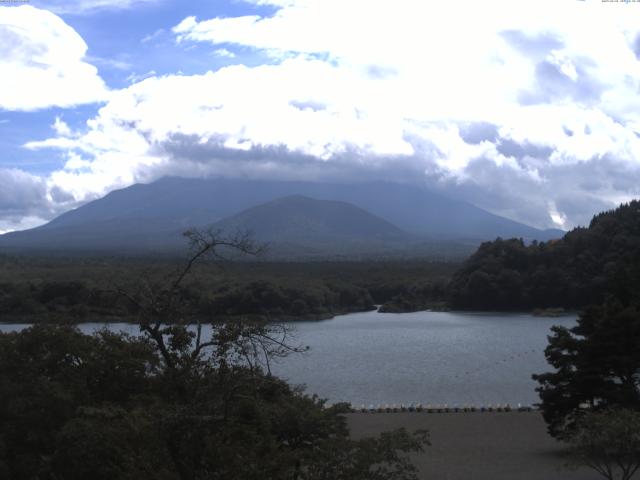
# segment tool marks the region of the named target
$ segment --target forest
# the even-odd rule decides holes
[[[626,304],[638,299],[640,279],[640,202],[632,201],[617,208],[594,216],[588,227],[575,229],[569,232],[561,239],[545,242],[526,244],[520,239],[500,239],[482,244],[476,252],[456,271],[447,287],[447,293],[450,307],[456,309],[483,310],[527,310],[560,307],[567,309],[579,309],[591,304],[600,304],[608,297],[613,296]]]
[[[595,216],[588,227],[574,229],[558,240],[526,244],[522,239],[500,239],[482,244],[474,254],[462,263],[421,260],[410,261],[268,262],[253,258],[231,262],[209,262],[199,266],[184,286],[184,295],[189,298],[193,317],[247,316],[270,320],[303,320],[322,319],[345,313],[372,310],[379,304],[382,312],[402,312],[436,309],[528,311],[547,308],[579,309],[591,304],[600,304],[610,295],[627,303],[639,295],[634,286],[640,283],[640,203],[632,202]],[[135,306],[119,293],[142,279],[151,288],[179,267],[182,259],[173,257],[151,258],[7,256],[0,257],[0,319],[5,322],[35,322],[128,321],[136,316]]]
[[[435,299],[444,300],[444,286],[457,267],[455,263],[422,261],[367,262],[262,262],[252,259],[238,262],[210,262],[198,265],[184,286],[184,295],[189,298],[193,315],[202,318],[225,316],[248,316],[277,321],[322,319],[345,313],[373,310],[375,305],[385,305],[386,311],[419,310]],[[169,276],[182,264],[180,258],[49,257],[0,256],[0,321],[36,323],[76,323],[84,321],[128,321],[135,317],[136,309],[121,292],[128,290],[142,280],[153,287]]]
[[[640,284],[640,203],[635,201],[595,216],[588,227],[576,228],[557,241],[525,243],[522,239],[499,239],[483,243],[474,254],[462,263],[421,260],[385,261],[268,262],[252,257],[243,260],[206,262],[198,266],[183,287],[193,318],[248,316],[265,320],[282,321],[323,319],[346,313],[372,310],[380,305],[380,311],[395,313],[431,309],[527,311],[556,308],[578,310],[590,304],[600,304],[611,295],[626,304],[639,297],[636,285]],[[85,321],[129,321],[136,317],[136,308],[121,292],[142,281],[152,289],[182,265],[179,257],[130,257],[52,256],[48,257],[0,255],[0,321],[35,323],[49,322],[74,323]]]

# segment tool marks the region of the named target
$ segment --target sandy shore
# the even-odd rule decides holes
[[[355,438],[374,435],[383,431],[403,427],[412,430],[425,428],[430,431],[431,445],[424,454],[416,455],[413,459],[420,472],[420,479],[439,480],[598,480],[603,478],[588,468],[576,470],[567,469],[562,445],[546,434],[546,426],[539,412],[523,413],[512,412],[508,413],[464,413],[430,414],[424,413],[348,414],[349,425]]]

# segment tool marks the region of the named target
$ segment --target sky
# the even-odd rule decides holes
[[[313,180],[337,182],[388,181],[419,184],[503,216],[542,228],[569,228],[587,224],[593,214],[640,196],[640,2],[592,0],[460,0],[453,2],[412,0],[29,0],[0,0],[0,233],[34,227],[113,190],[167,176]]]

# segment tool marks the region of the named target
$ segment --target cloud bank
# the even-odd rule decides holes
[[[88,47],[78,33],[57,16],[49,12],[26,5],[18,7],[0,7],[0,110],[15,110],[31,111],[55,106],[66,107],[106,100],[108,94],[107,89],[94,66],[83,60]]]
[[[526,3],[505,1],[464,2],[295,0],[252,1],[272,6],[274,13],[265,17],[254,15],[206,19],[187,17],[176,23],[172,31],[177,43],[206,45],[214,56],[240,48],[264,59],[258,66],[237,64],[197,75],[152,76],[109,95],[107,103],[77,132],[58,124],[51,139],[35,139],[24,146],[30,149],[57,149],[66,159],[65,167],[45,177],[48,201],[67,207],[137,181],[150,181],[167,174],[190,176],[218,175],[266,178],[296,178],[353,181],[376,179],[423,183],[503,215],[541,227],[568,227],[587,222],[594,212],[640,195],[640,53],[639,32],[628,10],[633,4],[547,0]],[[77,49],[74,59],[81,59],[85,50]],[[50,194],[55,189],[59,202]]]

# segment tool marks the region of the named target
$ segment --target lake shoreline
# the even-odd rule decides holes
[[[399,315],[421,313],[449,313],[453,314],[485,316],[494,315],[528,315],[543,319],[553,318],[576,317],[579,313],[578,311],[566,310],[560,313],[548,314],[532,311],[511,311],[493,310],[489,311],[469,310],[449,310],[431,309],[401,312],[380,310],[381,305],[376,305],[374,309],[341,311],[323,314],[310,314],[299,316],[278,316],[270,317],[263,315],[248,315],[228,316],[220,315],[216,316],[217,320],[227,320],[241,319],[271,323],[321,322],[327,320],[334,320],[340,317],[355,314],[372,312],[387,315]],[[0,321],[0,325],[72,325],[95,324],[122,324],[135,325],[140,324],[132,317],[95,316],[90,319],[72,320],[64,320],[48,318],[19,316],[5,320],[6,316]],[[211,324],[211,320],[206,321],[202,320],[202,324]],[[193,321],[186,325],[197,325],[197,321]]]

